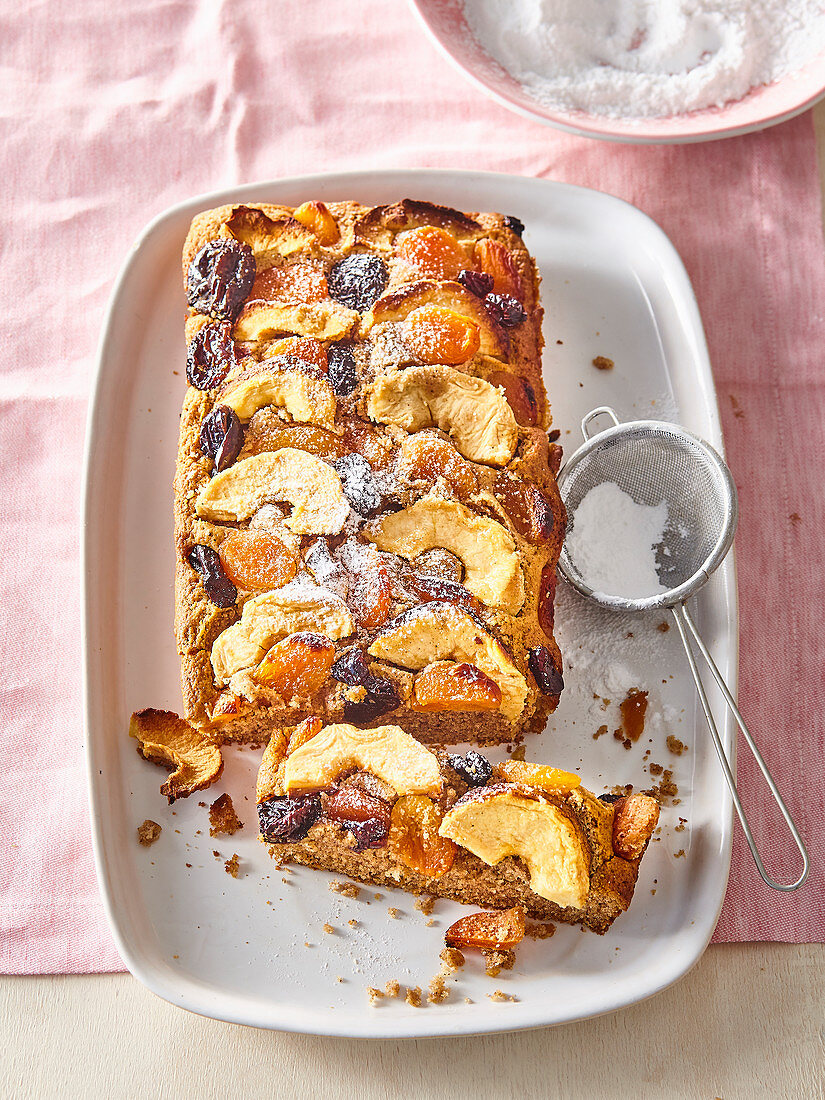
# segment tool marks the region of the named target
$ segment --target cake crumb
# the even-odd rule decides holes
[[[657,631],[664,633],[669,631],[670,627],[669,623],[667,621],[663,621],[657,624]]]
[[[221,857],[221,853],[217,850],[213,850],[213,855],[216,859],[220,859]]]
[[[330,891],[338,893],[348,898],[355,899],[359,896],[361,891],[359,887],[353,883],[347,882],[331,881],[328,887]]]
[[[681,849],[675,853],[674,854],[674,858],[684,858],[686,857],[686,853],[684,849]]]
[[[339,983],[344,983],[345,979],[341,976],[337,976],[336,978],[336,982]]]
[[[525,928],[525,936],[535,939],[544,939],[552,937],[556,930],[556,926],[551,923],[528,923]]]
[[[596,732],[592,736],[595,741],[608,732],[608,728],[606,724],[602,724],[604,725],[599,726]]]
[[[425,926],[428,927],[432,927],[436,926],[437,923],[435,919],[431,918],[427,920]]]
[[[520,744],[510,753],[511,760],[524,761],[525,759],[526,750],[524,745]]]
[[[351,919],[347,922],[350,927],[357,927],[359,922],[355,919]]]
[[[384,998],[384,993],[380,990],[374,987],[367,987],[367,994],[372,1005],[375,1005],[379,1000]]]
[[[335,928],[328,923],[323,924],[323,931],[328,934],[335,934]]]
[[[458,970],[465,964],[465,957],[459,949],[447,947],[442,950],[439,956],[446,971],[451,972]]]
[[[209,806],[210,836],[231,835],[243,828],[243,824],[237,816],[229,793],[225,793]]]
[[[592,365],[597,369],[601,371],[608,371],[613,369],[615,365],[614,361],[608,357],[599,355],[592,359]]]
[[[391,999],[400,997],[401,986],[399,982],[395,979],[387,981],[385,988],[385,996]]]
[[[157,840],[162,831],[162,827],[156,822],[150,819],[145,819],[142,824],[137,827],[137,834],[139,843],[143,846],[150,846]]]
[[[685,830],[687,822],[687,818],[680,817],[679,822],[674,828],[674,832],[680,833]]]
[[[407,988],[405,999],[406,1003],[413,1007],[417,1008],[421,1007],[422,991],[420,987]]]
[[[428,917],[432,913],[436,902],[436,898],[432,896],[418,897],[414,904],[415,908]]]
[[[464,999],[464,1003],[467,1004],[473,1004],[474,1002],[469,997],[465,997]]]
[[[394,907],[389,907],[387,913],[388,911],[388,916],[392,919],[397,919],[401,916],[401,912],[398,908]]]
[[[515,952],[511,950],[483,949],[481,952],[485,962],[485,971],[488,976],[494,977],[498,976],[501,970],[508,970],[512,969],[515,962]]]
[[[449,989],[447,988],[444,974],[440,974],[433,977],[429,984],[429,990],[427,998],[427,1002],[433,1004],[440,1004],[447,1000],[449,996]]]
[[[190,863],[185,863],[186,868],[192,869],[192,864]]]
[[[239,855],[235,853],[224,863],[225,869],[227,874],[236,879],[239,877]]]
[[[380,893],[375,893],[374,896],[374,900],[379,901],[383,900],[384,895]]]
[[[674,755],[678,756],[687,751],[688,746],[675,736],[669,735],[666,739],[667,749]]]
[[[501,990],[495,990],[491,993],[487,994],[488,998],[495,1002],[514,1002],[518,1000],[517,996],[508,994]]]

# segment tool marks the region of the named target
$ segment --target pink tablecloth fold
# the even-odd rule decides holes
[[[742,614],[741,698],[810,844],[816,867],[807,888],[788,898],[763,889],[737,840],[730,890],[716,939],[822,940],[825,929],[823,767],[825,552],[825,384],[823,378],[825,271],[814,138],[809,114],[766,133],[702,146],[635,148],[577,139],[516,117],[486,99],[450,69],[421,33],[405,6],[391,0],[365,0],[355,5],[291,0],[279,3],[137,0],[114,6],[87,0],[70,5],[24,0],[0,13],[4,60],[0,75],[4,199],[0,219],[5,295],[1,332],[0,425],[4,463],[0,577],[2,581],[0,834],[3,838],[0,969],[12,972],[92,971],[121,968],[105,925],[93,873],[83,772],[78,631],[78,501],[84,409],[104,305],[123,255],[150,216],[190,194],[249,180],[332,169],[431,166],[492,169],[572,181],[625,197],[659,221],[684,257],[699,297],[718,385],[729,455],[741,496],[743,517],[738,543]],[[746,760],[740,774],[750,805],[760,805]],[[770,814],[755,829],[769,845]]]

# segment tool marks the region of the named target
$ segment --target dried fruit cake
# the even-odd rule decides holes
[[[393,724],[363,730],[344,722],[323,727],[320,718],[310,717],[291,730],[274,733],[262,758],[257,787],[260,832],[277,862],[294,862],[348,875],[353,879],[500,909],[520,906],[533,917],[581,924],[602,935],[631,902],[641,860],[660,815],[657,800],[642,794],[597,797],[582,787],[578,776],[546,766],[513,759],[495,766],[473,749],[463,756],[422,744]]]
[[[176,622],[186,719],[218,740],[265,741],[275,727],[318,714],[328,723],[383,724],[389,720],[425,743],[508,743],[543,725],[563,689],[561,657],[552,633],[555,572],[566,520],[554,478],[561,451],[548,437],[551,417],[541,376],[541,311],[536,267],[523,243],[519,220],[493,213],[471,214],[408,199],[388,206],[307,202],[294,209],[265,203],[225,206],[196,216],[184,246],[183,271],[187,300],[187,377],[176,479]]]

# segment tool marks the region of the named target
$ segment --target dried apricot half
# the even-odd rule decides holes
[[[321,301],[328,297],[328,287],[323,265],[317,260],[301,260],[279,267],[268,268],[257,275],[250,294],[250,300],[280,300],[310,303]]]
[[[521,301],[523,297],[522,283],[515,260],[507,248],[499,242],[486,238],[477,241],[474,248],[474,258],[477,268],[493,277],[494,293],[514,297]]]
[[[525,911],[523,907],[517,906],[506,910],[478,912],[461,918],[448,928],[445,934],[445,942],[449,947],[462,948],[473,947],[483,949],[509,949],[519,944],[525,936]]]
[[[336,220],[326,205],[320,201],[309,201],[302,204],[293,211],[293,215],[296,220],[315,235],[321,245],[326,247],[336,243],[340,238],[340,233]]]
[[[509,760],[495,766],[494,771],[498,777],[508,782],[518,783],[537,788],[549,793],[566,793],[578,787],[582,781],[578,775],[549,766],[516,760]]]
[[[433,663],[420,673],[414,680],[412,705],[417,711],[428,712],[446,711],[451,712],[482,712],[499,710],[502,700],[502,692],[498,685],[477,667],[469,663],[459,663],[446,661]]]
[[[425,305],[412,311],[406,321],[408,341],[411,349],[421,363],[454,365],[466,362],[478,352],[480,345],[479,327],[474,321],[448,308],[434,305]]]
[[[297,555],[279,538],[273,533],[259,530],[234,530],[229,533],[219,547],[218,553],[225,573],[235,586],[248,590],[269,590],[281,587],[296,576],[298,562]]]
[[[439,835],[442,817],[434,802],[425,795],[411,794],[400,797],[393,807],[388,842],[388,848],[391,855],[406,866],[428,877],[440,877],[450,869],[455,859],[456,845],[450,840]]]
[[[324,635],[308,632],[300,632],[288,636],[271,648],[254,671],[254,679],[287,700],[310,697],[316,693],[326,680],[335,657],[335,644]]]
[[[312,337],[303,337],[291,336],[280,341],[272,348],[271,357],[286,355],[308,362],[317,367],[326,374],[328,370],[328,356],[326,347],[323,342]]]
[[[453,280],[466,265],[464,254],[456,239],[444,229],[434,226],[421,226],[403,233],[398,237],[396,246],[399,257],[411,268],[422,276],[439,280]]]
[[[310,716],[298,724],[293,730],[289,738],[285,754],[287,757],[294,751],[302,745],[317,735],[323,727],[323,721],[320,717],[314,716]]]

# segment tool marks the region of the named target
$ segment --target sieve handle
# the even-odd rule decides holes
[[[804,883],[809,874],[809,857],[798,831],[770,773],[723,678],[703,641],[685,604],[681,603],[671,608],[682,640],[716,751],[741,824],[759,873],[768,886],[778,891],[788,891],[796,889]],[[803,859],[802,872],[795,881],[787,884],[778,883],[770,877],[764,866],[737,791],[735,779],[714,720],[689,637],[689,633],[697,645],[721,691],[757,763]]]
[[[585,416],[581,422],[581,429],[585,442],[589,441],[591,437],[589,429],[592,421],[601,415],[606,415],[612,419],[614,426],[619,426],[620,422],[614,410],[608,406],[601,406],[592,410]]]

